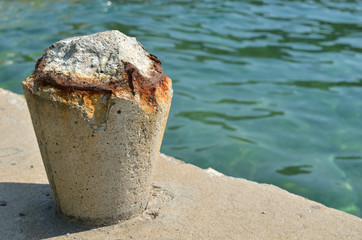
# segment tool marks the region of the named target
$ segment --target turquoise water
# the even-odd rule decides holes
[[[271,1],[223,1],[211,0],[189,1],[106,1],[60,0],[48,2],[40,1],[0,1],[0,87],[22,94],[20,82],[32,72],[36,59],[40,57],[43,50],[54,42],[64,38],[107,30],[116,29],[137,38],[149,52],[158,56],[163,62],[164,71],[174,80],[174,99],[162,148],[163,152],[204,168],[211,167],[228,175],[276,185],[295,193],[358,216],[362,216],[362,51],[362,1],[334,1],[330,0],[290,1],[275,0]]]

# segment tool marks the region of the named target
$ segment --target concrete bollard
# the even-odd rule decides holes
[[[96,226],[113,224],[136,216],[144,210],[147,204],[152,180],[152,166],[158,156],[169,111],[172,95],[171,80],[164,74],[157,57],[147,53],[136,40],[117,31],[107,31],[86,36],[70,38],[55,43],[45,51],[42,57],[37,62],[34,73],[22,83],[42,157],[59,215],[68,221],[82,225]]]

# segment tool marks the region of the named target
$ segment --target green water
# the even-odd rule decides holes
[[[284,1],[280,0],[230,1],[207,0],[193,1],[180,0],[174,1],[106,1],[60,0],[48,2],[42,1],[0,1],[0,87],[22,94],[20,82],[32,72],[36,59],[40,57],[43,50],[58,40],[73,36],[115,29],[137,38],[149,52],[158,56],[163,62],[164,71],[174,80],[174,99],[162,148],[163,152],[204,168],[211,167],[228,175],[276,185],[295,193],[358,216],[362,216],[362,51],[362,1],[338,1],[326,0]]]

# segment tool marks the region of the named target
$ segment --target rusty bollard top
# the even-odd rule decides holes
[[[48,96],[51,91],[53,93],[50,100],[79,103],[79,100],[86,105],[98,94],[108,95],[113,94],[131,100],[138,102],[145,111],[150,113],[157,109],[160,104],[168,104],[171,99],[172,92],[171,81],[163,72],[160,61],[154,55],[147,53],[142,45],[134,38],[125,35],[118,31],[113,30],[85,36],[69,38],[55,43],[44,51],[43,55],[37,62],[34,73],[24,82],[33,93],[46,97],[44,91]],[[95,106],[89,106],[88,113]]]

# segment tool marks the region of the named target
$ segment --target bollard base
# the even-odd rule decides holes
[[[71,223],[83,226],[95,226],[93,227],[102,226],[107,226],[117,224],[124,221],[134,218],[138,216],[143,212],[144,212],[147,207],[148,202],[145,202],[141,204],[141,206],[137,209],[128,211],[121,214],[117,216],[113,216],[104,218],[85,218],[68,215],[65,214],[59,209],[56,210],[56,214],[64,220]]]

